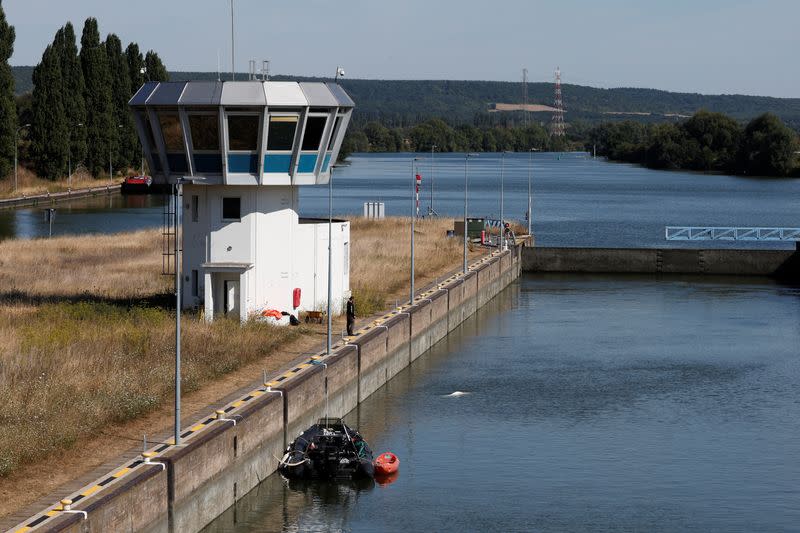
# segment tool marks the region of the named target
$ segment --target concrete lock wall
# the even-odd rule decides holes
[[[180,447],[162,446],[153,461],[160,464],[140,464],[95,496],[89,495],[71,508],[88,512],[88,520],[78,514],[56,513],[41,526],[41,530],[77,532],[136,531],[167,533],[200,530],[276,470],[285,446],[301,432],[323,416],[343,417],[462,322],[518,276],[520,246],[474,264],[467,276],[455,275],[420,295],[415,304],[395,310],[362,329],[343,346],[336,347],[331,355],[305,356],[278,374],[269,382],[226,406],[222,415],[206,417],[184,432],[187,437]]]
[[[797,252],[793,250],[744,250],[726,249],[706,250],[684,249],[606,249],[584,248],[525,248],[522,252],[522,270],[532,272],[620,273],[675,274],[702,274],[776,276],[797,278],[799,273]]]

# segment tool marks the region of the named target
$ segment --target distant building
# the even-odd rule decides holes
[[[327,185],[355,104],[338,84],[328,83],[242,81],[238,82],[147,82],[129,102],[155,183],[173,183],[183,178],[183,257],[181,274],[184,309],[203,305],[207,321],[221,314],[238,316],[241,321],[266,308],[292,312],[324,308],[327,300],[328,221],[299,219],[298,210],[299,186]],[[333,226],[332,309],[338,313],[349,291],[349,221],[336,221]]]

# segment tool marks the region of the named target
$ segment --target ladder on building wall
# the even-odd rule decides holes
[[[176,242],[179,243],[178,238],[178,222],[177,218],[180,205],[180,200],[177,195],[177,186],[173,185],[170,193],[165,193],[164,198],[162,216],[162,275],[175,275],[176,269]]]

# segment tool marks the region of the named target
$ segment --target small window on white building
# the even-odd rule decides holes
[[[226,221],[237,221],[241,219],[241,197],[223,197],[222,202],[222,219]]]
[[[199,195],[191,195],[191,222],[198,222],[199,218]]]
[[[349,272],[350,266],[350,265],[349,242],[345,242],[343,247],[344,261],[343,259],[344,267],[344,272],[345,274]]]
[[[199,275],[198,270],[194,269],[191,272],[191,291],[192,297],[198,298],[199,294]]]

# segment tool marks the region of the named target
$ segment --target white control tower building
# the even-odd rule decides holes
[[[243,321],[266,308],[292,312],[324,309],[327,301],[328,221],[300,219],[298,215],[299,186],[327,185],[355,104],[337,83],[270,81],[239,81],[215,82],[195,81],[191,82],[148,82],[129,101],[154,183],[182,183],[182,308],[203,307],[206,320],[229,314]],[[339,312],[349,291],[349,222],[335,220],[332,231],[332,310]]]

